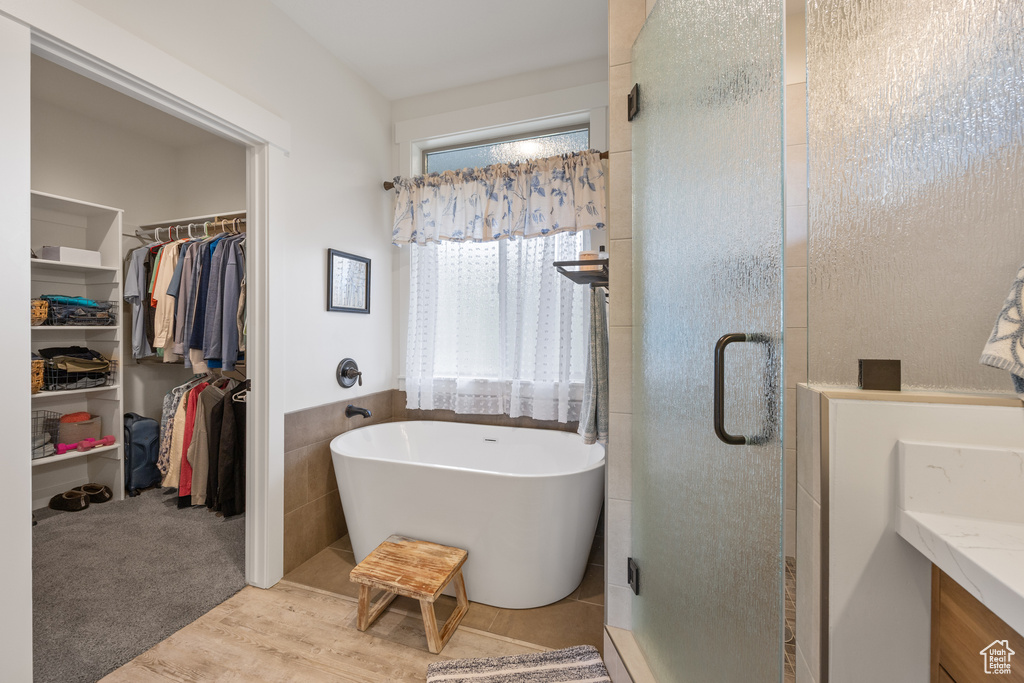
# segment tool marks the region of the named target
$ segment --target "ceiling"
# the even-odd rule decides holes
[[[219,138],[195,126],[33,54],[31,68],[32,98],[69,110],[120,129],[129,131],[162,144],[173,147],[184,147],[206,143]]]
[[[607,1],[599,0],[271,0],[284,13],[386,97],[393,100],[547,68],[607,56]]]

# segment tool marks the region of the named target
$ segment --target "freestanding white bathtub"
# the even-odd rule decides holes
[[[504,608],[531,608],[553,603],[569,595],[582,580],[602,506],[605,456],[603,445],[584,445],[580,436],[568,432],[427,421],[384,423],[350,431],[337,437],[330,443],[344,511],[357,563],[390,535],[397,534],[469,550],[464,573],[469,600]]]

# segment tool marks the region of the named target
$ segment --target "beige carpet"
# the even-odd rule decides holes
[[[140,654],[224,601],[244,586],[244,517],[225,519],[204,508],[177,509],[176,498],[151,489],[124,501],[91,505],[87,510],[37,515],[40,523],[33,528],[33,602],[34,676],[36,683],[91,683]]]

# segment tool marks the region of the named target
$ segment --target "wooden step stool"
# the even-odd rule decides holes
[[[350,581],[361,584],[357,623],[358,631],[365,631],[383,612],[399,594],[419,601],[430,653],[438,654],[449,640],[468,610],[468,601],[461,568],[469,555],[466,550],[394,535],[383,542],[350,572]],[[454,581],[458,605],[439,633],[433,603],[448,584]],[[371,610],[371,592],[375,589],[383,589],[384,593]]]

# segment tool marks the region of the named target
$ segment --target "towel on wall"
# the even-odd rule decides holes
[[[583,436],[585,444],[607,444],[609,420],[609,400],[608,361],[609,355],[608,332],[605,293],[604,288],[591,288],[591,297],[589,348],[583,398],[578,433]]]
[[[1002,369],[1010,372],[1017,395],[1024,399],[1024,266],[1022,266],[994,326],[992,333],[983,351],[980,363]]]

